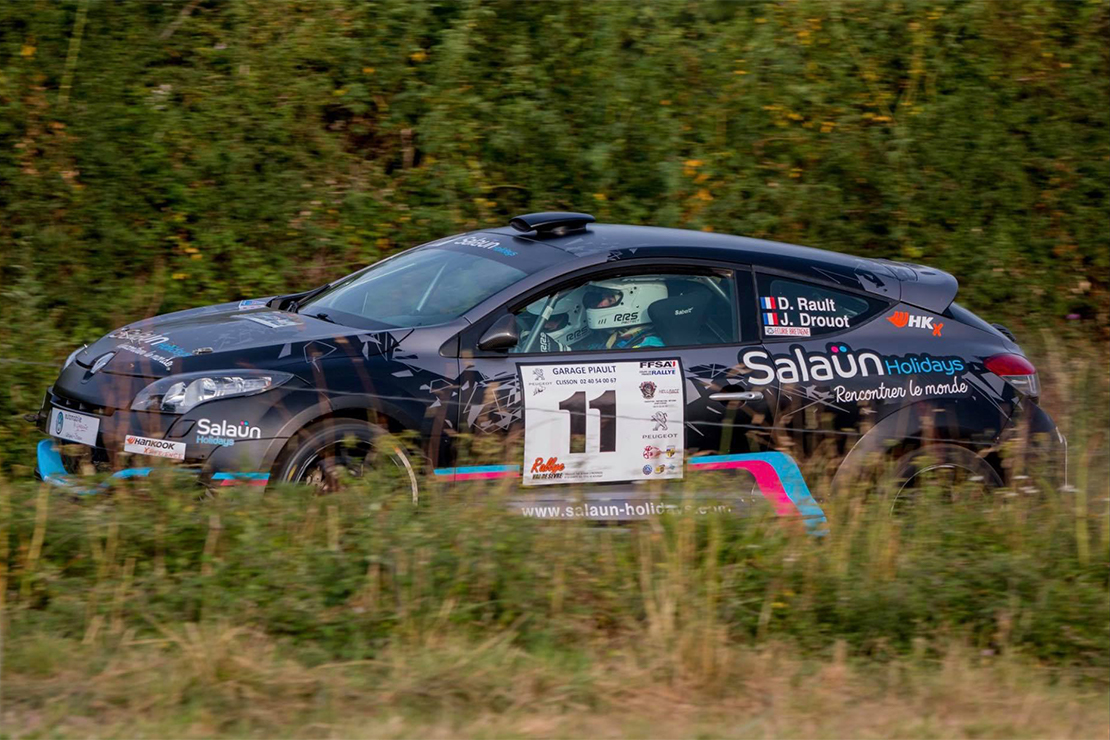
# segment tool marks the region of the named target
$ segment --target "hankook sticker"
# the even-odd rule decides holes
[[[185,460],[186,443],[153,438],[149,438],[133,435],[126,435],[124,447],[125,452],[141,454],[178,460]]]

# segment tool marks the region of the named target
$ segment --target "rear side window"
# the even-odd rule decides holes
[[[778,339],[815,337],[834,334],[848,330],[868,320],[886,308],[888,303],[879,299],[842,291],[797,280],[760,274],[758,278],[759,295],[758,299],[759,321],[765,338]]]

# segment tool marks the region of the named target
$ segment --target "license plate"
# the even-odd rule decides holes
[[[88,445],[95,446],[99,424],[99,418],[66,410],[54,408],[51,413],[48,429],[50,435],[63,439]]]

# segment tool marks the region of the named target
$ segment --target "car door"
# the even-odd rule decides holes
[[[807,458],[835,459],[847,451],[870,422],[878,420],[886,403],[899,403],[903,390],[885,374],[886,353],[881,351],[883,333],[889,324],[880,320],[891,301],[862,290],[816,283],[794,275],[757,271],[760,326],[764,339],[764,357],[752,358],[754,367],[768,366],[764,376],[773,373],[779,388],[776,415],[776,444]]]
[[[778,384],[753,385],[739,356],[745,348],[761,346],[755,323],[755,299],[750,270],[744,267],[692,263],[598,268],[543,286],[496,310],[460,337],[459,431],[473,435],[473,445],[447,473],[456,479],[511,477],[546,501],[580,493],[582,486],[683,479],[690,460],[707,454],[754,453],[769,449]],[[482,337],[512,314],[521,337],[515,346],[501,351],[479,349]],[[603,291],[621,294],[610,304]]]

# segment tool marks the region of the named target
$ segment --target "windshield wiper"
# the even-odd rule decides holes
[[[316,297],[331,287],[331,282],[315,289],[311,290],[299,295],[291,300],[289,304],[285,310],[292,313],[298,313],[302,305]]]
[[[330,323],[339,323],[334,320],[330,318],[328,314],[320,312],[322,313],[311,314],[310,316]]]

